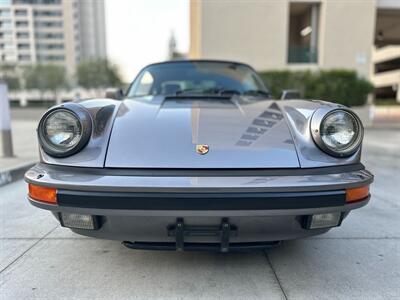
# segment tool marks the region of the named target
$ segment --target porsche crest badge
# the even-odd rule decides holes
[[[196,145],[196,152],[199,154],[204,155],[208,153],[209,151],[209,145],[203,144],[198,144],[200,145]]]

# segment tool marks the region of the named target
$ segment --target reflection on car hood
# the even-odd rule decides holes
[[[294,144],[284,114],[274,100],[259,100],[255,101],[248,98],[237,96],[230,98],[193,98],[188,97],[170,98],[157,96],[144,99],[127,99],[122,102],[114,122],[104,167],[133,168],[299,168],[299,163]],[[196,145],[209,145],[209,153],[202,155],[196,152]]]

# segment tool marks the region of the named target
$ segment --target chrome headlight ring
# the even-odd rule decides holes
[[[348,157],[355,153],[359,149],[363,139],[363,135],[364,131],[362,123],[358,116],[350,110],[345,108],[328,109],[320,108],[314,112],[311,120],[310,127],[311,134],[314,141],[319,148],[326,153],[335,157]],[[343,122],[349,122],[347,125],[348,130],[341,133],[336,130],[339,128],[343,129],[347,127],[343,125]],[[332,144],[327,143],[328,138],[328,137],[337,144],[337,148]],[[330,126],[326,127],[326,122],[331,122]],[[332,138],[335,134],[341,139]],[[349,143],[345,143],[346,139]],[[355,133],[352,135],[352,130]],[[336,125],[335,122],[335,116],[336,118]]]
[[[39,123],[38,130],[38,136],[39,142],[44,152],[51,156],[61,158],[73,155],[85,147],[89,140],[92,133],[92,120],[88,111],[83,107],[77,104],[68,103],[49,110],[44,114]]]

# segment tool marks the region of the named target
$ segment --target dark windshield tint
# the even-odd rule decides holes
[[[135,80],[128,92],[127,97],[134,97],[152,95],[200,94],[231,93],[244,94],[249,93],[258,93],[266,95],[268,92],[255,71],[249,67],[245,65],[234,63],[201,61],[203,62],[182,62],[159,64],[152,65],[144,69]]]

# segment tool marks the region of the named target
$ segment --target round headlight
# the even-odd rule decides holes
[[[313,116],[312,127],[311,129],[314,140],[319,147],[324,151],[334,156],[345,157],[354,154],[358,149],[361,143],[363,136],[363,128],[360,120],[355,114],[349,111],[341,109],[337,109],[329,112],[322,117],[319,115]]]
[[[57,108],[50,111],[44,115],[39,125],[39,141],[44,151],[51,156],[60,157],[65,157],[74,154],[85,146],[89,139],[91,131],[91,125],[89,113],[81,107],[73,106],[73,109]]]
[[[82,126],[80,122],[76,116],[72,113],[68,111],[56,111],[49,115],[44,122],[43,126],[44,134],[47,141],[53,146],[63,151],[75,147],[78,143],[82,136]]]

